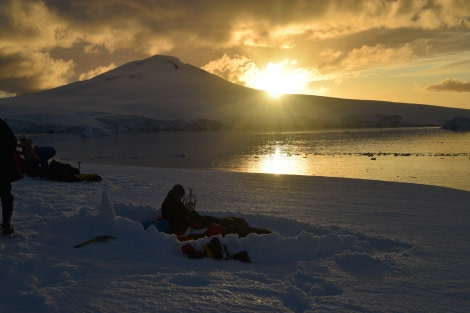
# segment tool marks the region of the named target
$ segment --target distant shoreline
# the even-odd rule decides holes
[[[459,130],[451,127],[446,128],[444,124],[438,124],[434,123],[426,124],[407,124],[397,125],[381,124],[373,121],[361,120],[350,120],[346,123],[342,125],[331,124],[314,127],[266,127],[266,125],[247,124],[242,127],[234,125],[231,126],[220,122],[207,120],[189,121],[182,120],[172,121],[154,121],[149,119],[142,121],[135,121],[130,125],[119,125],[119,121],[114,120],[114,126],[107,123],[103,127],[93,128],[76,126],[48,125],[42,125],[22,123],[19,121],[6,118],[5,120],[9,123],[16,134],[44,135],[53,134],[75,134],[84,137],[95,137],[129,133],[130,134],[160,133],[173,132],[199,132],[226,131],[230,132],[234,131],[247,132],[291,132],[314,131],[342,130],[381,129],[395,128],[395,129],[418,128],[441,128],[451,130]]]

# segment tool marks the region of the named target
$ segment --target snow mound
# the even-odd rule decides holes
[[[116,217],[116,213],[109,200],[106,192],[104,190],[102,193],[101,201],[100,205],[98,209],[99,210],[99,214],[102,218],[107,219],[112,219]]]
[[[392,254],[412,249],[412,245],[389,239],[370,236],[335,227],[327,228],[316,227],[310,224],[282,218],[276,218],[264,215],[243,214],[239,212],[235,215],[248,219],[252,225],[277,225],[277,227],[272,227],[273,233],[268,235],[261,235],[253,234],[241,239],[236,235],[231,234],[219,239],[222,243],[227,245],[230,252],[236,252],[244,250],[248,251],[254,263],[268,265],[292,264],[301,261],[308,261],[331,257],[344,254],[348,256],[367,254],[371,258],[355,258],[349,257],[339,258],[338,262],[351,268],[359,268],[368,263],[373,263],[377,266],[368,268],[376,275],[384,275],[390,268],[385,258],[381,259],[370,255],[383,254]],[[114,207],[120,216],[140,223],[144,221],[152,220],[160,216],[160,210],[142,206],[128,205],[121,203]],[[204,238],[183,243],[189,243],[202,251],[209,238]],[[205,215],[228,216],[233,216],[234,212],[204,212]],[[167,238],[174,236],[159,232],[159,236]]]

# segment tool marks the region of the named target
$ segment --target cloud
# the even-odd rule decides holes
[[[255,75],[259,72],[259,68],[257,66],[254,61],[245,56],[235,55],[234,57],[230,57],[225,54],[220,58],[212,61],[202,67],[202,69],[219,76],[227,80],[244,85],[247,83],[245,77]]]
[[[468,37],[470,2],[455,0],[373,0],[351,1],[340,0],[322,1],[244,0],[194,1],[174,0],[107,0],[93,1],[71,0],[3,0],[0,10],[0,60],[22,71],[14,74],[0,70],[0,90],[4,93],[21,93],[84,78],[107,68],[110,63],[119,64],[156,54],[171,54],[197,66],[219,63],[218,71],[229,73],[222,67],[224,54],[231,58],[230,64],[238,68],[239,72],[254,70],[254,66],[277,60],[296,59],[307,68],[320,68],[324,71],[339,73],[345,68],[356,71],[393,62],[407,62],[415,58],[445,52],[462,53],[470,48]],[[58,66],[58,70],[45,75],[37,70],[28,72],[22,65],[40,61],[41,55],[48,65]],[[232,81],[240,80],[239,75],[232,74]]]
[[[96,68],[85,73],[80,74],[78,79],[81,81],[84,80],[90,79],[96,76],[116,68],[116,64],[112,63],[107,66],[100,66]]]
[[[52,59],[48,53],[34,52],[29,51],[6,54],[0,51],[0,90],[4,94],[21,94],[30,93],[59,86],[68,83],[73,74],[73,69],[75,65],[73,61],[67,61],[60,59]]]
[[[432,91],[443,92],[447,91],[456,92],[470,92],[470,82],[468,81],[462,81],[454,79],[448,78],[447,79],[425,87],[425,90]]]
[[[236,55],[235,57],[230,57],[225,55],[221,58],[210,62],[201,68],[207,71],[222,77],[227,80],[252,88],[267,90],[275,87],[280,90],[287,93],[294,93],[298,91],[303,91],[307,86],[311,82],[318,80],[316,69],[309,69],[301,67],[296,60],[284,59],[277,62],[268,62],[264,68],[260,68],[254,61],[245,56]]]
[[[0,92],[0,98],[8,97],[12,97],[16,95],[14,94],[1,91]]]

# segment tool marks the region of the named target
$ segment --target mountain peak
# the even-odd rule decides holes
[[[115,69],[108,72],[107,73],[113,72],[115,70],[134,70],[138,69],[143,70],[175,70],[180,68],[183,64],[178,58],[170,56],[162,55],[157,55],[141,60],[132,61],[120,66]]]
[[[184,64],[177,58],[172,56],[162,55],[155,55],[145,59],[139,60],[132,62],[137,65],[141,65],[160,64],[171,64],[176,70],[180,65]]]
[[[133,61],[127,63],[114,69],[97,76],[90,80],[103,79],[107,81],[122,77],[126,77],[130,79],[138,79],[142,78],[146,75],[152,73],[166,73],[174,71],[180,69],[184,64],[177,58],[169,56],[161,55],[156,55],[145,59]]]

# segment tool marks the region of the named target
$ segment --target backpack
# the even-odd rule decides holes
[[[54,147],[42,146],[34,146],[34,149],[36,153],[40,158],[42,160],[48,160],[54,156],[56,155],[56,151]]]
[[[190,244],[186,244],[181,247],[181,251],[191,259],[199,259],[207,257],[217,260],[235,260],[240,261],[246,263],[253,263],[247,251],[241,251],[237,253],[233,254],[229,253],[226,245],[222,245],[218,237],[213,237],[210,242],[204,245],[204,251],[202,252],[197,250]]]
[[[218,238],[217,237],[213,237],[209,243],[205,245],[204,244],[204,249],[205,255],[216,260],[220,260],[224,258],[224,249],[221,244]]]
[[[59,162],[55,160],[52,160],[49,166],[48,171],[47,178],[55,181],[76,182],[81,181],[79,177],[80,171],[76,168],[73,167],[69,164]]]

